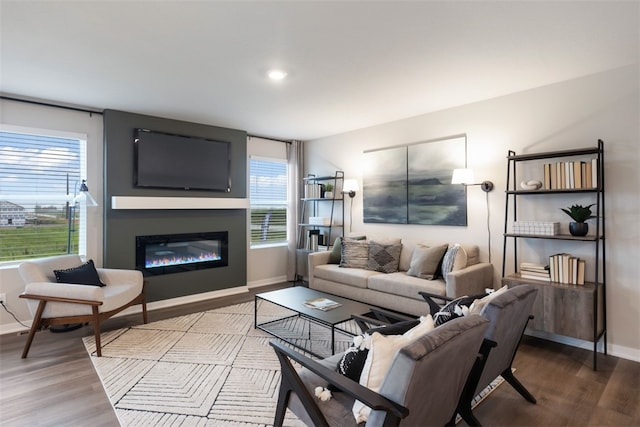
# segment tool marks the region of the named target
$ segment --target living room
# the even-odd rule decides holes
[[[158,88],[158,95],[129,108],[118,102],[118,94],[130,89],[118,89],[118,79],[113,77],[111,97],[93,100],[88,89],[67,88],[68,93],[85,92],[81,95],[61,97],[53,89],[33,91],[25,83],[12,85],[15,70],[27,64],[15,64],[3,43],[3,70],[2,95],[60,105],[84,106],[99,113],[91,114],[4,99],[0,100],[2,125],[81,132],[87,134],[87,183],[100,206],[87,213],[88,235],[86,256],[101,265],[119,264],[109,260],[111,242],[118,239],[108,235],[119,231],[108,222],[122,219],[123,213],[109,210],[110,195],[124,195],[113,189],[113,180],[131,182],[129,166],[118,165],[118,160],[128,164],[131,153],[110,158],[114,144],[125,144],[118,136],[110,141],[114,116],[140,119],[132,127],[144,127],[151,123],[171,123],[194,134],[205,128],[238,132],[243,155],[266,155],[269,149],[281,156],[285,144],[243,135],[248,134],[287,140],[304,139],[305,160],[304,172],[324,175],[343,169],[346,177],[358,179],[360,186],[352,203],[344,206],[353,232],[367,235],[479,245],[481,260],[494,264],[494,287],[499,288],[501,278],[508,150],[521,154],[595,146],[599,138],[605,142],[607,206],[607,354],[640,363],[640,290],[636,285],[639,268],[635,260],[639,230],[635,222],[640,201],[637,194],[639,153],[638,2],[614,2],[614,9],[586,8],[583,14],[570,8],[557,10],[571,20],[593,23],[594,15],[611,12],[612,20],[602,19],[593,30],[603,39],[608,33],[612,43],[589,47],[577,35],[572,42],[577,52],[585,56],[579,68],[555,73],[545,81],[527,68],[513,65],[531,56],[562,68],[558,57],[545,58],[546,45],[535,46],[536,33],[515,59],[493,57],[506,71],[498,78],[507,81],[516,74],[526,83],[497,92],[483,91],[475,84],[465,83],[466,73],[484,75],[501,68],[494,65],[488,72],[476,67],[478,58],[460,57],[444,63],[457,66],[437,72],[442,86],[432,87],[428,97],[440,95],[440,104],[427,107],[412,97],[415,107],[400,111],[395,105],[412,91],[400,92],[390,100],[372,95],[382,88],[366,84],[381,71],[365,67],[358,92],[363,102],[385,107],[371,112],[350,111],[346,100],[337,98],[340,88],[334,88],[336,99],[315,98],[315,102],[330,105],[331,114],[317,117],[315,126],[304,130],[288,123],[296,123],[296,114],[277,120],[271,111],[279,109],[282,88],[261,89],[254,80],[244,84],[276,100],[258,112],[269,117],[252,123],[247,117],[232,122],[230,118],[203,113],[191,114],[177,106],[174,113],[155,106],[164,97],[174,97],[166,87]],[[468,222],[467,227],[375,224],[363,221],[363,156],[365,151],[423,142],[460,134],[466,135],[466,165],[473,169],[478,182],[489,179],[496,187],[488,194],[473,186],[467,189]],[[202,289],[188,289],[175,294],[160,293],[150,303],[151,311],[215,297],[226,297],[287,280],[287,247],[252,249],[247,244],[243,251],[244,265],[221,287],[203,293]],[[25,323],[31,319],[23,301],[18,298],[24,287],[14,264],[0,267],[0,293],[6,294],[7,306]],[[567,226],[568,218],[559,210],[566,205],[549,197],[531,207],[531,218],[541,217]],[[534,13],[530,3],[520,11],[502,11],[514,21],[529,13],[528,27],[545,27],[547,8]],[[488,12],[479,4],[460,10],[460,23],[474,24],[473,14],[484,17]],[[4,309],[0,314],[0,330],[4,335],[22,329]],[[592,343],[555,336],[544,337],[575,347],[590,349]],[[620,51],[615,63],[606,58],[599,63],[598,49]],[[553,246],[533,244],[530,253],[557,253]],[[3,16],[19,3],[2,1]],[[399,64],[408,75],[413,74],[411,61]],[[306,101],[301,93],[295,107]],[[447,53],[429,51],[436,58]],[[246,190],[230,196],[246,197]],[[352,117],[351,123],[342,123],[344,117]],[[488,79],[485,84],[489,86],[498,82]],[[461,96],[476,91],[473,97]],[[593,48],[594,57],[586,56]]]

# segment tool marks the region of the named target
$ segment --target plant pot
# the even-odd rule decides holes
[[[324,196],[324,198],[329,199],[333,199],[333,192],[331,191],[325,191]]]
[[[581,223],[574,222],[570,222],[569,227],[570,234],[574,236],[583,236],[587,235],[588,231],[588,223],[585,222]]]

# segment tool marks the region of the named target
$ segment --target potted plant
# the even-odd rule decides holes
[[[333,197],[333,184],[329,183],[325,183],[327,184],[324,184],[324,198],[332,199]]]
[[[570,222],[569,227],[570,234],[574,236],[585,236],[588,232],[588,224],[585,222],[589,219],[596,218],[592,213],[591,208],[594,204],[584,206],[576,204],[567,208],[561,208],[561,210],[571,217],[575,222]]]

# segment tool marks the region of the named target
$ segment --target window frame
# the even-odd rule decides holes
[[[70,203],[74,203],[74,192],[76,196],[82,179],[86,179],[88,158],[87,152],[88,146],[88,135],[85,133],[26,126],[20,126],[3,123],[0,123],[0,132],[14,133],[26,135],[42,136],[46,137],[72,139],[79,141],[78,153],[79,159],[79,178],[78,183],[72,182],[69,195],[58,195],[54,198],[66,197]],[[78,221],[76,232],[78,233],[78,245],[72,253],[85,257],[87,250],[87,209],[86,208],[76,209],[74,213],[75,217]],[[24,258],[14,260],[0,261],[0,267],[5,267],[17,265],[24,261],[45,258],[49,255]]]
[[[288,246],[291,237],[289,231],[289,224],[291,220],[288,210],[290,194],[289,183],[289,168],[288,161],[285,159],[274,157],[255,155],[249,155],[248,160],[248,177],[247,184],[249,200],[248,219],[248,224],[249,228],[248,233],[249,239],[249,249],[258,249],[267,248]],[[282,202],[286,214],[284,226],[285,228],[285,239],[280,241],[259,243],[253,241],[252,232],[252,211],[254,208],[253,200],[251,196],[252,176],[252,161],[259,161],[277,163],[284,166],[285,178],[284,177],[286,197]]]

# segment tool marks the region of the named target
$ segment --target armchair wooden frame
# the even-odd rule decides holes
[[[39,301],[36,313],[33,320],[21,358],[26,358],[35,335],[38,330],[53,325],[60,325],[78,323],[93,323],[96,346],[96,355],[101,358],[100,323],[131,306],[141,304],[142,308],[143,322],[147,324],[147,311],[144,287],[143,291],[136,297],[125,305],[110,311],[101,313],[99,311],[99,306],[103,304],[101,301],[97,301],[37,295],[24,293],[18,296],[21,298],[30,299]],[[80,304],[88,305],[92,307],[92,314],[49,318],[42,318],[42,315],[48,302],[54,302]]]
[[[281,365],[282,376],[274,423],[274,427],[282,427],[291,392],[295,392],[307,411],[315,427],[329,427],[328,422],[316,404],[315,399],[309,392],[298,375],[290,360],[294,360],[331,384],[373,409],[388,412],[383,426],[398,426],[401,419],[406,417],[409,413],[408,409],[330,369],[275,340],[271,340],[270,344],[274,349]]]

